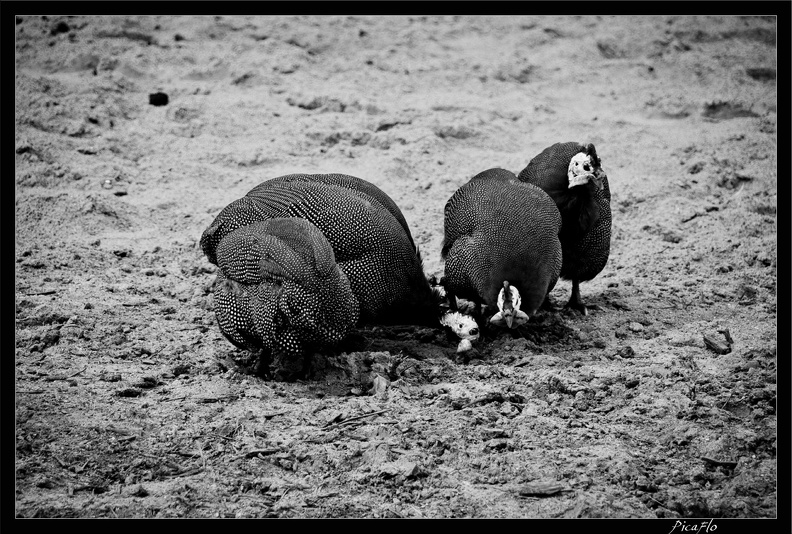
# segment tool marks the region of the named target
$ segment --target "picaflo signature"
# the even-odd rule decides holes
[[[708,521],[696,522],[691,523],[684,521],[676,520],[669,534],[676,532],[688,532],[707,533],[717,531],[717,525],[713,523],[713,518]]]

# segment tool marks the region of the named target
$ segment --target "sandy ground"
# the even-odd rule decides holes
[[[776,24],[774,17],[361,17],[22,17],[16,20],[15,234],[16,290],[16,516],[21,517],[245,517],[351,518],[776,517],[776,255],[777,251]],[[221,337],[212,309],[214,269],[198,248],[199,236],[223,207],[265,179],[295,172],[352,174],[377,184],[399,204],[421,249],[427,275],[441,275],[442,208],[455,189],[482,170],[498,166],[518,173],[546,145],[570,140],[595,143],[611,184],[613,220],[612,251],[603,273],[580,288],[591,314],[541,312],[516,336],[505,334],[478,347],[479,357],[463,363],[454,358],[455,345],[433,329],[363,328],[366,350],[328,357],[314,379],[291,383],[269,382],[245,373],[246,356]],[[560,305],[569,297],[570,283],[560,281],[551,296]],[[727,348],[722,355],[704,345],[705,334]],[[149,94],[167,93],[168,105],[152,106]]]

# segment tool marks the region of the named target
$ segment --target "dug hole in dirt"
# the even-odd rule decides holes
[[[777,254],[776,21],[774,17],[581,16],[315,17],[173,16],[18,16],[16,20],[15,232],[16,517],[551,518],[776,517],[776,260]],[[565,141],[594,142],[611,184],[613,222],[610,258],[603,272],[580,288],[591,313],[541,311],[514,335],[506,332],[476,347],[475,358],[458,362],[455,344],[437,329],[363,327],[361,349],[315,359],[315,376],[289,384],[248,375],[249,355],[234,348],[219,332],[211,302],[216,268],[204,258],[197,241],[221,209],[265,179],[292,173],[344,173],[369,180],[390,195],[401,209],[421,250],[427,275],[442,276],[443,205],[458,187],[486,168],[501,167],[517,173],[546,146]],[[550,296],[560,308],[570,297],[571,283],[560,280]]]

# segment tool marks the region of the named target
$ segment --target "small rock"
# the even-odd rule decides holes
[[[636,488],[641,491],[648,492],[654,492],[658,491],[657,486],[651,482],[647,477],[641,476],[635,482]]]
[[[644,330],[644,326],[640,323],[636,322],[631,322],[629,325],[629,329],[633,332],[641,332]]]
[[[53,25],[50,31],[50,35],[56,35],[60,33],[67,33],[70,29],[67,23],[63,21],[59,21],[59,22]]]
[[[534,482],[523,485],[519,490],[519,494],[522,496],[533,496],[542,497],[554,495],[563,491],[564,487],[554,481],[549,481],[545,482]]]
[[[387,477],[394,477],[401,476],[408,479],[415,478],[424,474],[420,467],[416,463],[407,461],[395,461],[393,462],[385,462],[380,467],[380,475]]]
[[[632,377],[634,378],[627,379],[625,383],[625,387],[629,389],[631,389],[637,387],[640,383],[640,379],[637,377]]]
[[[114,382],[121,381],[122,377],[121,375],[116,373],[117,374],[106,374],[100,375],[99,379],[105,381],[110,382]]]
[[[169,99],[167,94],[160,92],[149,94],[149,101],[150,105],[157,106],[164,106],[168,104]]]
[[[130,491],[130,495],[132,496],[139,497],[145,497],[149,495],[149,493],[142,485],[138,485]]]
[[[174,376],[180,376],[178,375],[188,374],[191,368],[188,364],[180,364],[173,367],[172,372]]]
[[[381,395],[386,393],[388,388],[390,385],[390,381],[382,376],[378,374],[373,380],[373,384],[371,389],[371,393],[375,395]]]
[[[757,179],[755,175],[753,173],[749,173],[744,171],[736,171],[735,176],[738,180],[743,181],[753,181]]]
[[[127,388],[125,389],[116,391],[115,395],[121,397],[137,397],[141,396],[143,392],[139,389],[133,388]]]
[[[503,438],[508,437],[506,430],[498,428],[482,428],[482,434],[485,439]]]

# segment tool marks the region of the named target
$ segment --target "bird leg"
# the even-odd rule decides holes
[[[556,312],[560,311],[560,308],[556,307],[552,302],[550,298],[549,293],[545,298],[543,302],[540,307],[541,310],[552,312]]]
[[[446,297],[448,301],[449,309],[452,311],[458,311],[458,307],[457,300],[455,294],[451,292],[446,289]]]
[[[259,377],[265,380],[269,380],[272,378],[270,373],[271,351],[266,348],[261,348],[257,355],[257,360],[254,369],[254,374]]]
[[[588,311],[586,306],[581,300],[578,280],[572,280],[573,287],[570,299],[565,307],[574,309],[578,311],[584,315],[588,315]]]

